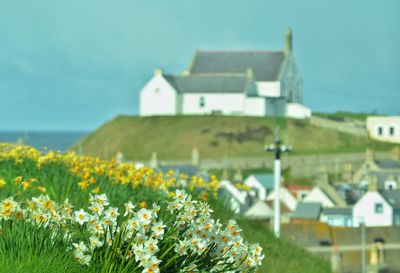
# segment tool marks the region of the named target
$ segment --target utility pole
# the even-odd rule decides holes
[[[279,131],[279,127],[276,127],[275,132],[275,137],[274,144],[266,145],[265,150],[269,152],[274,152],[275,157],[274,166],[274,191],[275,195],[274,202],[274,233],[277,238],[281,237],[280,236],[280,191],[281,169],[281,155],[282,153],[291,151],[293,149],[289,146],[283,145],[280,139]]]

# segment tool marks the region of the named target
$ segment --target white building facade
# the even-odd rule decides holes
[[[378,191],[369,191],[363,195],[359,201],[354,205],[353,210],[353,225],[356,227],[360,226],[360,222],[363,221],[367,227],[380,226],[391,226],[393,223],[393,208]]]
[[[400,116],[371,116],[367,118],[367,129],[371,138],[377,140],[396,143],[400,143]]]
[[[298,118],[303,119],[311,116],[311,110],[303,105],[303,99],[302,80],[293,57],[292,46],[292,34],[290,30],[286,37],[286,47],[284,51],[243,51],[239,52],[219,51],[198,51],[195,56],[188,70],[179,75],[164,74],[161,70],[156,70],[153,77],[143,88],[140,92],[139,105],[139,114],[143,116],[164,115],[200,115],[211,114],[257,116],[276,116]]]

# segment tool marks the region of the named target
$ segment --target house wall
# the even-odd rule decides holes
[[[365,224],[367,227],[380,226],[391,226],[393,219],[393,209],[379,193],[375,192],[369,191],[354,205],[353,210],[353,226],[358,227],[361,219],[364,219]],[[382,203],[383,207],[382,213],[375,213],[375,203]]]
[[[279,81],[276,81],[272,82],[256,82],[258,94],[259,96],[268,97],[280,97],[281,95],[280,87],[280,83]]]
[[[377,140],[386,141],[396,143],[400,143],[400,116],[395,116],[383,117],[375,116],[373,117],[367,117],[367,129],[370,137]],[[381,128],[382,132],[379,132],[379,128]],[[392,127],[393,132],[390,131]]]
[[[321,222],[325,222],[326,223],[330,226],[343,227],[352,227],[353,225],[353,220],[352,216],[348,215],[328,215],[322,214],[320,220]]]
[[[245,94],[225,94],[195,93],[187,93],[183,95],[183,114],[210,114],[214,112],[223,114],[224,115],[243,115],[244,111],[245,99]],[[204,98],[204,106],[200,106],[201,98]]]
[[[266,98],[265,102],[266,106],[266,116],[275,117],[284,117],[286,114],[286,99],[283,97],[279,97],[281,98]]]
[[[303,200],[303,202],[319,202],[324,207],[334,207],[334,204],[326,194],[317,187],[314,187],[311,191]]]
[[[297,103],[288,103],[286,107],[286,116],[292,118],[303,119],[312,117],[311,116],[311,109],[308,108],[301,104]]]
[[[246,97],[245,100],[245,104],[244,111],[246,116],[265,116],[266,114],[266,109],[265,98],[255,97]]]
[[[139,103],[139,115],[142,116],[165,115],[175,115],[178,113],[177,100],[177,93],[173,87],[160,75],[155,75],[143,88],[140,92]]]
[[[283,68],[280,74],[281,88],[281,96],[285,96],[289,102],[294,103],[303,103],[303,86],[301,77],[296,64],[294,58],[291,53],[287,58]]]
[[[291,211],[294,211],[296,208],[298,203],[295,197],[285,188],[280,188],[280,201],[286,205]],[[272,191],[269,195],[268,193],[267,200],[270,201],[271,201],[275,199],[275,191]]]
[[[259,200],[264,201],[265,201],[267,196],[267,192],[264,186],[253,176],[249,176],[245,181],[244,183],[248,186],[257,190],[257,196]]]

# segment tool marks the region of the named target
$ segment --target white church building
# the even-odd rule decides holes
[[[292,33],[289,29],[286,35],[286,46],[284,51],[197,51],[189,68],[181,74],[177,75],[166,74],[161,69],[156,69],[153,76],[140,92],[139,105],[139,116],[172,115],[207,115],[211,114],[230,115],[257,116],[261,117],[270,116],[301,118],[307,118],[311,116],[311,110],[303,105],[303,97],[302,80],[294,59],[292,47]]]

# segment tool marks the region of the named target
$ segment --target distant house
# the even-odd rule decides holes
[[[400,191],[377,191],[377,186],[375,182],[371,182],[369,186],[369,190],[360,198],[353,208],[353,226],[359,226],[361,221],[365,221],[364,222],[366,226],[385,226],[400,225]]]
[[[332,198],[324,191],[319,187],[317,186],[315,186],[306,197],[303,198],[303,202],[319,203],[324,207],[332,207],[336,206],[336,205]]]
[[[334,187],[337,193],[339,194],[341,198],[345,200],[346,204],[350,206],[355,204],[367,190],[367,184],[359,183],[361,184],[347,183],[340,182],[340,183],[335,184]]]
[[[245,217],[249,219],[260,220],[264,220],[268,221],[272,218],[274,214],[273,210],[266,202],[262,201],[257,201],[247,210],[245,211],[244,216]]]
[[[383,141],[396,143],[400,143],[400,116],[368,116],[367,119],[367,127],[369,135],[372,139]]]
[[[251,201],[247,193],[248,192],[242,191],[240,190],[233,185],[230,181],[224,180],[219,182],[219,188],[220,186],[218,193],[220,198],[230,210],[237,214],[240,214],[247,210],[250,206],[251,205]]]
[[[331,208],[324,208],[321,214],[320,221],[326,223],[330,226],[345,227],[352,227],[353,225],[353,208],[351,207],[333,207]]]
[[[155,70],[154,75],[140,92],[139,103],[139,116],[170,115],[204,115],[211,114],[257,116],[263,117],[268,116],[274,116],[298,118],[310,118],[311,110],[303,105],[303,86],[301,77],[294,59],[292,48],[292,33],[290,29],[286,36],[286,45],[285,50],[279,51],[197,51],[188,69],[181,74],[177,75],[166,74],[160,69]]]
[[[289,190],[284,187],[281,187],[280,190],[280,200],[290,211],[294,211],[296,208],[298,202],[297,200],[292,194]],[[267,201],[269,201],[273,202],[275,198],[275,191],[273,190],[267,197]]]
[[[286,187],[298,201],[302,201],[310,192],[312,188],[311,186],[305,185],[288,185]]]
[[[317,202],[299,202],[291,218],[291,222],[296,223],[302,222],[319,221],[320,215],[322,211],[322,208],[321,203]]]
[[[400,152],[398,146],[392,150],[392,160],[377,160],[372,149],[368,149],[366,153],[366,157],[365,161],[359,169],[355,172],[353,181],[356,182],[367,184],[371,181],[373,181],[377,183],[378,190],[393,190],[400,189],[400,163],[399,156]]]
[[[269,193],[273,190],[274,186],[274,174],[272,173],[260,173],[258,174],[253,174],[249,176],[245,179],[244,184],[255,190],[256,194],[256,196],[255,196],[258,200],[265,201],[268,193]]]

